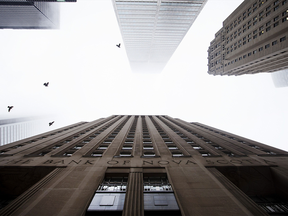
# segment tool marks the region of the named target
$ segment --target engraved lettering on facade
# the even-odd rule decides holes
[[[115,165],[119,163],[119,162],[115,160],[110,160],[112,161],[108,161],[107,164],[111,165]]]
[[[158,160],[158,164],[163,165],[168,165],[169,163],[169,161],[161,161],[163,160],[159,161]]]
[[[143,164],[143,165],[147,165],[145,164],[147,163],[151,165],[153,165],[153,161],[148,162],[150,161],[145,161],[144,159]]]
[[[87,160],[84,164],[89,164],[93,165],[92,161],[93,163],[94,161],[95,160],[89,161],[91,160]]]
[[[190,163],[195,164],[197,164],[195,162],[188,160],[187,159],[186,165]]]
[[[131,162],[129,161],[123,161],[123,165],[129,164]]]
[[[179,162],[173,160],[171,161],[177,164],[179,164],[183,161],[181,159]]]

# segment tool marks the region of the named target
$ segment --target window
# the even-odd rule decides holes
[[[264,11],[261,11],[259,14],[259,16],[262,16],[264,13]]]
[[[285,36],[281,38],[280,37],[280,42],[282,42],[286,40],[286,36]]]
[[[279,25],[279,22],[275,22],[274,24],[274,28],[275,27]]]
[[[275,16],[277,17],[274,17],[273,21],[274,19],[274,22],[278,20],[279,18],[279,16]]]
[[[87,215],[94,214],[92,213],[99,215],[98,214],[102,215],[107,214],[112,211],[118,216],[117,212],[121,215],[124,207],[124,203],[125,199],[127,185],[128,179],[128,175],[123,175],[118,176],[115,174],[111,175],[106,175],[103,181],[99,186],[87,210]]]
[[[260,47],[259,50],[259,52],[263,50],[263,47]]]
[[[266,13],[266,17],[270,15],[271,13],[271,11],[270,11]]]
[[[249,51],[248,56],[251,56],[253,54],[250,52]]]
[[[266,27],[270,25],[271,23],[271,21],[270,21],[266,23]]]
[[[256,54],[257,52],[257,50],[255,50],[254,49],[253,54]]]
[[[166,174],[154,174],[144,173],[143,178],[144,205],[144,212],[147,212],[143,214],[147,215],[145,214],[150,213],[156,212],[152,215],[158,215],[160,216],[165,215],[169,212],[173,212],[173,215],[177,216],[181,215],[171,184],[170,184]]]
[[[278,4],[275,8],[274,6],[274,11],[278,10],[279,9],[279,5]]]
[[[266,49],[270,47],[270,44],[266,44],[265,46],[265,50]]]
[[[202,157],[208,157],[212,155],[209,153],[201,153]]]
[[[277,40],[272,42],[272,46],[276,45],[277,44]]]
[[[267,27],[269,28],[266,28],[266,32],[270,31],[271,29],[271,27]]]

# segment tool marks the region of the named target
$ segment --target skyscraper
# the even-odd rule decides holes
[[[58,3],[48,2],[51,0],[45,1],[46,0],[41,1],[11,0],[0,0],[0,29],[55,29],[59,28],[59,20],[60,16],[59,12],[60,6]]]
[[[271,74],[273,82],[276,88],[277,87],[287,87],[288,85],[288,69],[284,70],[276,72],[275,72]]]
[[[288,180],[288,152],[235,135],[200,123],[190,123],[167,116],[130,116],[114,115],[109,117],[90,122],[82,122],[30,138],[0,147],[0,202],[1,206],[0,215],[118,215],[218,215],[251,215],[288,214]]]
[[[195,20],[207,1],[208,0],[200,0],[196,1],[188,0],[183,1],[171,0],[153,0],[149,1],[137,0],[133,1],[127,0],[112,0],[118,22],[132,71],[137,72],[161,72],[170,58],[173,54]]]
[[[44,122],[46,126],[49,126],[47,122],[41,118],[24,117],[24,118],[1,119],[0,122],[0,146],[20,140],[43,132],[44,127]]]
[[[282,70],[288,68],[288,44],[287,39],[288,35],[288,7],[287,0],[245,0],[233,13],[224,20],[223,26],[215,35],[215,39],[210,44],[208,51],[208,73],[215,75],[233,75],[252,74],[264,72],[273,72]]]

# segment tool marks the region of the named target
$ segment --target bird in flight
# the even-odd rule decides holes
[[[121,43],[115,45],[119,48],[120,48],[121,44]]]
[[[43,84],[45,87],[48,87],[49,83],[50,82],[47,82]]]
[[[52,126],[54,122],[54,121],[50,122],[49,121],[49,126]]]
[[[14,106],[8,106],[8,111],[9,113]]]

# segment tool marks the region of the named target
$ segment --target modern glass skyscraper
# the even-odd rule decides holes
[[[15,142],[22,139],[33,136],[40,133],[43,133],[45,129],[44,125],[48,126],[48,122],[40,118],[24,117],[26,118],[16,118],[4,119],[0,120],[0,146],[10,143]]]
[[[273,82],[276,88],[277,87],[288,87],[288,69],[284,70],[276,72],[275,72],[271,74]]]
[[[175,0],[133,0],[112,0],[118,22],[132,71],[137,72],[161,72],[170,58],[173,54],[202,9],[207,1],[208,0],[199,0],[195,1],[191,0],[185,0],[181,1]]]
[[[60,4],[46,1],[36,1],[16,0],[18,1],[12,0],[0,0],[0,29],[4,29],[8,28],[9,29],[55,29],[59,28],[60,8]]]
[[[25,216],[44,215],[63,215],[76,216],[83,215],[156,216],[188,216],[192,215],[211,216],[231,215],[236,216],[249,216],[288,215],[288,196],[287,192],[288,184],[288,152],[196,122],[191,123],[164,115],[114,115],[89,122],[81,122],[0,147],[0,215],[21,215]]]

